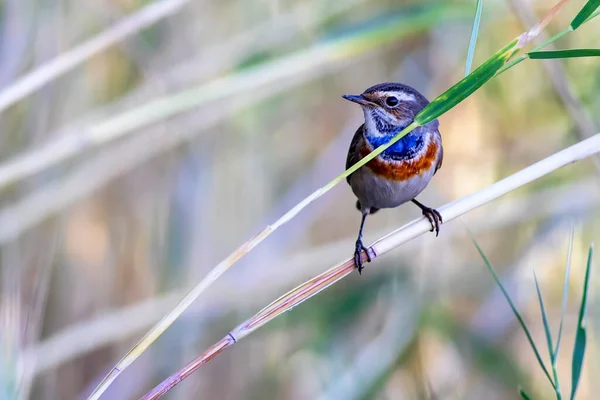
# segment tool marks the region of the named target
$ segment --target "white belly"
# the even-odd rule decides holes
[[[351,176],[350,184],[355,195],[356,195],[363,207],[388,208],[396,207],[415,198],[419,194],[423,191],[433,176],[434,171],[433,167],[431,170],[403,181],[390,181],[382,178],[376,175],[367,167],[362,167]]]

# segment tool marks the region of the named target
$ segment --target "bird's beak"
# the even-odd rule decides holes
[[[361,95],[343,95],[342,97],[347,100],[354,102],[363,106],[365,106],[374,105],[364,97]]]

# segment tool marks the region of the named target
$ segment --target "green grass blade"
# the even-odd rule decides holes
[[[554,382],[549,373],[534,342],[529,330],[520,314],[517,310],[510,296],[502,284],[493,267],[485,254],[473,236],[471,234],[471,238],[473,242],[495,282],[498,286],[503,294],[524,332],[528,340],[538,362],[545,374],[554,389],[556,389]]]
[[[522,55],[516,58],[504,66],[498,71],[497,75],[499,75],[507,70],[511,68],[528,58],[530,53],[540,50],[549,44],[554,42],[560,38],[568,33],[573,31],[575,29],[570,26],[569,27],[551,37],[541,44],[537,46],[530,52]],[[590,15],[586,17],[582,24],[588,22],[599,15],[600,15],[600,8]]]
[[[467,56],[465,70],[465,76],[469,74],[471,69],[473,59],[477,40],[480,24],[482,12],[483,0],[477,0],[476,10],[471,35]]]
[[[599,15],[600,15],[600,8],[597,10],[587,18],[584,22],[585,23],[589,22],[591,20]]]
[[[519,393],[521,397],[525,400],[529,400],[533,399],[523,390],[525,389],[519,388]]]
[[[540,50],[549,44],[554,42],[571,31],[572,29],[568,28],[556,34],[539,45],[534,48],[532,52]],[[496,75],[499,75],[509,69],[520,63],[528,58],[528,53],[526,53],[512,60],[500,69]]]
[[[554,358],[553,363],[557,359],[562,335],[564,315],[565,315],[568,295],[568,289],[569,285],[570,273],[572,254],[573,245],[574,233],[573,227],[571,227],[567,260],[565,275],[563,291],[563,296],[559,328],[556,345],[554,352]]]
[[[127,113],[125,126],[129,124],[139,128],[156,121],[157,109],[162,113],[160,117],[165,118],[195,107],[210,100],[214,96],[222,96],[226,88],[240,90],[240,86],[249,91],[249,85],[272,80],[274,71],[292,71],[296,73],[304,68],[315,68],[314,62],[340,62],[386,44],[394,43],[400,38],[448,19],[448,11],[451,15],[463,17],[462,8],[458,15],[454,6],[445,8],[437,7],[417,8],[408,14],[403,12],[394,14],[391,18],[371,24],[365,28],[336,36],[296,53],[246,68],[242,72],[226,76],[201,86],[151,102],[156,106],[165,102],[165,105],[141,112],[139,108]],[[325,186],[315,191],[282,216],[239,247],[216,266],[182,298],[178,304],[150,329],[101,381],[88,398],[92,400],[98,399],[108,388],[116,378],[138,358],[190,305],[228,269],[281,226],[296,216],[302,209],[339,183],[348,175],[379,154],[417,126],[413,123],[404,129],[402,134],[376,149],[354,166],[331,181]],[[129,131],[133,127],[127,126],[124,131]],[[145,114],[151,117],[144,118]]]
[[[580,377],[586,344],[586,331],[585,327],[578,327],[577,329],[575,347],[574,346],[572,365],[572,386],[570,399],[573,400],[575,396],[577,389]]]
[[[588,293],[590,277],[591,266],[593,255],[593,245],[591,245],[589,249],[588,257],[585,276],[584,285],[581,303],[578,320],[578,324],[572,360],[572,382],[570,399],[573,400],[576,393],[580,377],[585,351],[587,338],[586,337],[586,320],[588,297]]]
[[[543,322],[548,349],[555,386],[555,390],[558,400],[562,399],[562,396],[556,366],[554,361],[555,357],[553,351],[553,347],[551,331],[548,321],[543,299],[542,293],[540,288],[538,279],[534,269],[533,271],[535,284]]]
[[[570,26],[574,31],[585,22],[592,14],[596,10],[600,7],[600,0],[589,0],[580,11],[572,21]]]
[[[600,49],[571,49],[569,50],[543,51],[534,51],[527,53],[530,59],[555,59],[568,58],[591,57],[596,57],[600,56]]]
[[[415,117],[414,121],[422,126],[430,122],[457,105],[491,79],[519,49],[517,45],[520,39],[516,38],[493,55],[485,62],[471,73],[439,96],[430,103]]]
[[[461,102],[488,81],[493,78],[500,68],[505,65],[510,58],[519,51],[519,38],[516,38],[489,58],[489,59],[467,76],[432,101],[414,117],[414,122],[399,132],[388,142],[378,147],[328,184],[321,189],[327,191],[340,182],[347,176],[355,171],[385,150],[411,131],[432,121],[452,108]]]
[[[537,294],[544,327],[548,348],[550,358],[552,361],[554,357],[553,354],[553,346],[551,332],[548,322],[547,315],[545,309],[543,298],[537,277],[534,269],[533,271]]]

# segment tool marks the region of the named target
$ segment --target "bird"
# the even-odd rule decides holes
[[[364,251],[368,262],[372,261],[368,248],[364,246],[362,238],[366,217],[384,208],[394,208],[410,201],[420,208],[423,214],[431,223],[431,232],[435,231],[437,237],[439,233],[442,216],[438,211],[419,202],[416,198],[426,187],[442,165],[443,159],[442,137],[439,131],[439,121],[435,119],[424,125],[417,127],[370,161],[351,174],[346,179],[357,199],[356,208],[361,212],[362,216],[354,253],[354,263],[360,275],[363,269],[362,251]],[[364,116],[364,122],[358,129],[352,139],[346,161],[346,170],[378,147],[388,142],[399,132],[413,122],[415,117],[430,102],[415,89],[402,83],[387,82],[371,86],[359,95],[343,95],[342,97],[361,106]]]

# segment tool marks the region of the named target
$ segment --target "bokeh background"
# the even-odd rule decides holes
[[[61,74],[43,76],[38,88],[0,111],[0,168],[17,168],[24,157],[43,166],[4,180],[0,195],[0,399],[84,399],[114,364],[192,286],[233,249],[313,191],[343,171],[348,145],[363,116],[358,107],[340,98],[382,81],[400,81],[416,88],[432,99],[463,76],[476,1],[310,0],[160,0],[3,0],[0,4],[0,94],[57,58],[71,66]],[[574,226],[573,263],[563,342],[558,364],[561,383],[568,393],[572,348],[588,246],[599,234],[600,162],[591,159],[564,168],[442,227],[441,235],[420,237],[368,265],[362,277],[355,273],[251,335],[199,370],[165,397],[179,399],[515,399],[520,384],[538,400],[553,396],[523,333],[466,233],[471,230],[496,268],[531,329],[545,360],[547,352],[532,271],[538,274],[554,335],[558,329],[570,226]],[[600,63],[595,58],[554,62],[527,61],[498,77],[440,119],[445,152],[444,165],[420,199],[436,207],[482,188],[600,130]],[[195,303],[167,332],[110,387],[105,399],[136,399],[275,298],[332,265],[351,256],[360,216],[345,182],[307,208],[233,268]],[[530,26],[550,8],[553,2],[522,0],[486,0],[474,63],[479,63]],[[594,399],[600,389],[600,357],[596,332],[600,315],[597,304],[598,274],[594,273],[591,285],[588,347],[578,399]],[[379,213],[367,219],[367,243],[419,216],[419,209],[409,205]],[[600,18],[558,41],[559,48],[598,48]],[[548,27],[549,35],[563,29],[585,2],[573,0]],[[51,160],[67,148],[72,152],[59,163]],[[143,26],[143,17],[155,20]]]

